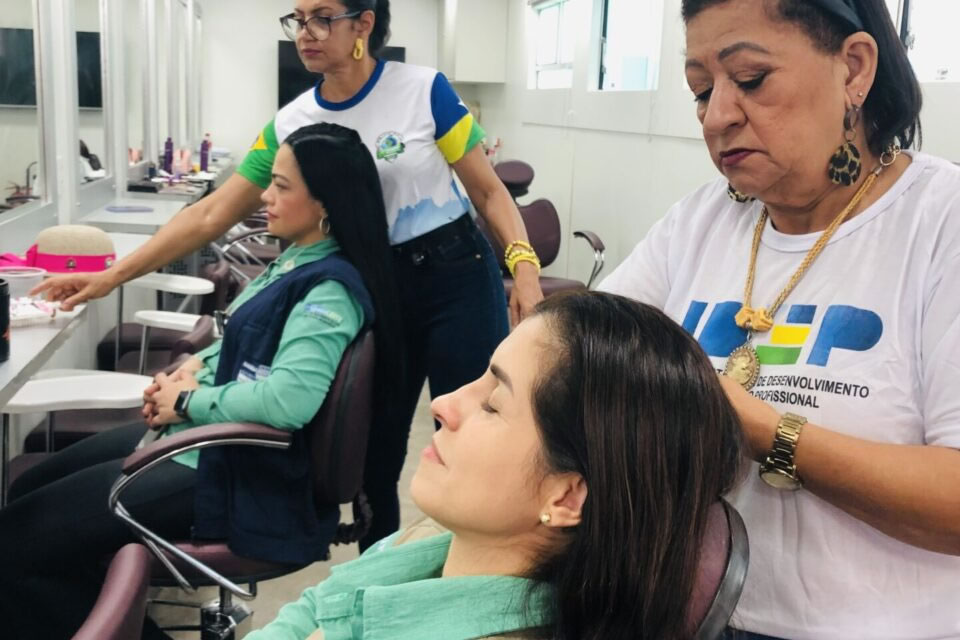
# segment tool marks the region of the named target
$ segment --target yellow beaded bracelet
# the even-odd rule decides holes
[[[507,245],[504,255],[506,260],[509,259],[511,254],[515,252],[524,250],[535,254],[535,250],[529,242],[521,240],[516,240]]]
[[[516,267],[519,262],[530,262],[536,267],[538,275],[541,270],[541,265],[539,259],[535,253],[531,251],[521,251],[514,251],[506,260],[506,265],[512,277],[516,278]]]

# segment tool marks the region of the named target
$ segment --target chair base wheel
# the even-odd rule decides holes
[[[214,600],[202,606],[200,612],[201,640],[235,640],[244,636],[251,630],[252,620],[252,611],[241,603],[229,603],[226,607],[221,607],[220,600]]]

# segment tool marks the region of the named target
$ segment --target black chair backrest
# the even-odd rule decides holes
[[[310,448],[315,497],[317,505],[345,504],[355,499],[362,489],[363,471],[372,418],[375,354],[373,330],[365,329],[355,339],[344,353],[323,404],[315,418],[306,427],[307,442]]]

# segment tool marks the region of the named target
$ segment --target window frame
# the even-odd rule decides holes
[[[596,66],[591,76],[597,78],[597,83],[593,90],[604,93],[627,92],[656,92],[659,88],[660,80],[659,69],[662,62],[664,47],[663,21],[667,11],[668,0],[630,0],[634,2],[643,1],[660,3],[660,18],[659,22],[661,26],[660,39],[659,45],[656,49],[656,59],[651,67],[656,69],[655,81],[652,87],[644,89],[633,89],[603,88],[607,73],[606,61],[609,37],[608,33],[609,23],[610,4],[612,0],[599,0],[599,20],[600,24],[599,41],[599,48],[593,48],[594,53],[599,51]]]
[[[555,59],[554,63],[541,65],[538,61],[539,47],[540,43],[536,41],[533,51],[532,70],[533,90],[540,90],[571,89],[574,70],[574,58],[567,62],[561,62],[561,53],[564,47],[563,34],[563,24],[564,14],[572,0],[538,0],[530,2],[530,7],[534,13],[534,19],[537,25],[537,32],[539,36],[539,23],[542,11],[557,6],[559,10],[557,22]],[[540,86],[540,74],[546,71],[569,71],[571,78],[570,86],[545,88]],[[575,42],[570,45],[575,47]]]

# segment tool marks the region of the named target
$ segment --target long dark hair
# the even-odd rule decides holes
[[[543,443],[543,472],[576,472],[586,480],[587,492],[580,525],[564,530],[565,540],[560,551],[546,552],[529,577],[554,586],[553,625],[539,631],[553,640],[675,639],[691,637],[693,630],[686,628],[686,608],[692,592],[709,507],[737,481],[741,457],[741,426],[705,353],[690,335],[655,308],[611,294],[593,292],[549,297],[536,310],[547,323],[555,348],[555,360],[533,388],[533,407]]]
[[[869,148],[878,156],[891,143],[896,141],[904,148],[922,145],[922,129],[919,117],[922,105],[921,89],[904,46],[900,40],[884,0],[849,0],[864,25],[863,30],[876,40],[878,47],[878,65],[874,84],[862,108]],[[845,39],[857,30],[845,20],[809,0],[775,0],[777,18],[798,25],[821,51],[832,54],[839,52]],[[686,23],[708,7],[726,2],[728,0],[682,0],[682,16]]]
[[[375,12],[375,24],[369,39],[369,47],[372,55],[376,55],[385,45],[388,41],[390,36],[390,25],[391,17],[389,0],[341,0],[349,13],[370,10]]]
[[[384,199],[377,169],[372,157],[356,131],[335,124],[321,123],[300,127],[283,141],[291,147],[311,196],[322,203],[329,217],[331,232],[339,244],[341,252],[359,272],[372,299],[376,317],[373,329],[376,342],[376,393],[387,395],[402,387],[404,364],[400,305],[392,272],[393,258],[389,242]]]

